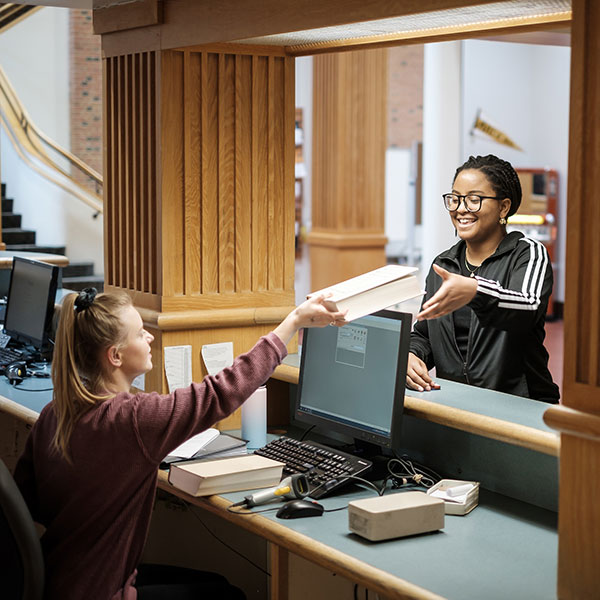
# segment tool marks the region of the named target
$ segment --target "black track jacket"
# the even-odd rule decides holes
[[[468,306],[473,310],[469,332],[466,362],[462,358],[455,337],[452,313],[436,319],[417,322],[411,335],[410,351],[423,360],[429,369],[436,367],[436,376],[442,378],[553,403],[558,402],[559,392],[548,369],[548,353],[543,345],[545,316],[553,281],[552,268],[547,251],[542,244],[515,231],[508,234],[502,241],[493,255],[487,258],[477,270],[477,293]],[[453,273],[460,273],[459,258],[465,244],[462,240],[435,258],[434,263]],[[427,277],[425,303],[439,288],[442,280],[431,268]]]

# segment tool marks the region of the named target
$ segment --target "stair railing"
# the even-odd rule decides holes
[[[43,6],[37,6],[9,3],[4,3],[0,5],[0,32],[3,32],[15,25],[41,8]]]
[[[4,71],[0,65],[0,117],[1,123],[18,155],[29,167],[49,181],[60,187],[93,209],[95,217],[103,213],[102,186],[103,180],[100,174],[54,141],[37,128],[22,105]],[[58,161],[61,156],[71,167],[75,167],[94,183],[95,191],[91,191],[75,179]],[[58,154],[58,158],[53,158],[48,154],[47,148]]]

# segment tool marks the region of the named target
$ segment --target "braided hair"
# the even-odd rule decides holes
[[[479,170],[485,174],[493,188],[496,195],[500,198],[509,198],[511,202],[511,206],[509,211],[507,217],[514,215],[517,211],[521,203],[522,197],[522,191],[519,178],[515,170],[509,162],[490,154],[486,156],[470,156],[468,160],[456,170],[453,181],[454,182],[461,171],[469,169]]]

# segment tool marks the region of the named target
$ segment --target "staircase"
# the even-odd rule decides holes
[[[66,255],[66,248],[62,246],[36,246],[36,231],[26,230],[21,227],[22,216],[13,212],[14,200],[6,197],[6,188],[4,183],[1,183],[2,234],[2,240],[6,245],[6,250],[13,251],[22,251]],[[94,265],[90,262],[82,262],[78,263],[71,263],[62,269],[62,287],[77,291],[90,287],[95,287],[98,291],[102,291],[104,286],[103,277],[94,275]]]

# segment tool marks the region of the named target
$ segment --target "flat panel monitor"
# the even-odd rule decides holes
[[[25,345],[31,345],[41,350],[46,344],[53,314],[57,288],[59,267],[38,261],[20,257],[15,257],[13,261],[10,285],[6,309],[4,330],[12,339]]]
[[[399,448],[411,324],[411,314],[385,310],[356,320],[340,328],[334,327],[304,329],[298,391],[295,406],[296,420],[350,436],[356,440],[384,448]]]

